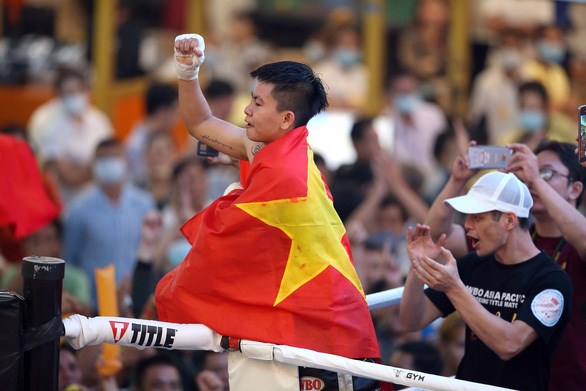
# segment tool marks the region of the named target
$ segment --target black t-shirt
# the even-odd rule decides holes
[[[513,265],[504,265],[497,262],[493,254],[479,258],[474,251],[458,260],[458,270],[462,280],[470,292],[490,313],[498,316],[507,321],[520,320],[525,322],[537,332],[539,338],[520,353],[508,361],[502,360],[491,350],[467,327],[466,333],[465,352],[456,377],[461,379],[520,390],[546,390],[548,384],[550,363],[553,352],[570,317],[572,294],[571,283],[566,273],[548,256],[542,252],[527,261]],[[425,292],[427,296],[442,313],[445,317],[456,310],[444,293],[428,288]]]

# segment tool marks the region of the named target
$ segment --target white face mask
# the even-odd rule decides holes
[[[87,109],[89,100],[87,95],[83,93],[73,93],[75,94],[70,94],[63,96],[62,101],[63,106],[68,113],[72,115],[79,115],[83,113]]]
[[[126,175],[126,163],[124,159],[117,157],[107,157],[105,158],[101,158],[96,160],[93,166],[93,172],[94,178],[98,183],[107,185],[121,183]]]

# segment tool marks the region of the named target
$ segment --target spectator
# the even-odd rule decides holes
[[[162,132],[170,134],[179,119],[177,90],[173,85],[154,83],[149,86],[144,97],[145,114],[144,118],[133,127],[125,143],[125,149],[129,167],[130,178],[135,184],[144,185],[148,178],[147,149],[149,140],[155,133]]]
[[[446,78],[447,70],[447,58],[446,53],[448,45],[448,34],[450,11],[448,2],[444,0],[420,0],[417,4],[415,19],[411,26],[400,33],[398,45],[398,57],[401,71],[412,74],[420,80],[420,93],[425,100],[438,104],[443,110],[449,110],[450,103],[449,85]]]
[[[404,73],[396,77],[390,84],[390,91],[391,99],[390,106],[386,115],[390,116],[391,128],[379,129],[377,131],[392,134],[392,148],[390,152],[399,163],[410,163],[418,166],[425,175],[433,168],[433,145],[437,135],[445,129],[446,125],[445,115],[437,105],[423,101],[418,92],[418,81],[412,74]]]
[[[265,42],[261,40],[258,34],[257,27],[251,12],[247,11],[241,11],[236,13],[232,16],[230,24],[230,30],[226,37],[221,37],[214,46],[210,40],[206,54],[206,61],[211,65],[207,68],[211,73],[211,79],[220,79],[228,81],[235,87],[238,93],[250,94],[250,86],[248,81],[250,72],[259,66],[269,61],[271,57],[271,51],[269,45]]]
[[[464,355],[465,345],[465,340],[466,324],[460,315],[454,312],[453,314],[443,319],[439,327],[438,332],[439,336],[438,347],[442,357],[443,367],[441,375],[451,377],[456,375],[460,363]]]
[[[63,258],[80,267],[92,277],[96,268],[114,263],[116,270],[116,280],[119,285],[124,278],[129,278],[135,266],[136,254],[139,245],[142,220],[147,212],[156,207],[152,196],[130,184],[127,179],[127,168],[122,145],[114,139],[108,139],[100,143],[96,148],[93,169],[96,184],[73,200],[65,215],[64,224],[64,239]],[[96,304],[95,289],[92,289],[92,305]],[[90,280],[95,285],[94,279]]]
[[[562,113],[553,111],[551,107],[547,91],[541,83],[534,81],[524,83],[519,86],[519,127],[516,132],[510,132],[498,143],[503,144],[514,142],[525,143],[533,150],[546,138],[559,141],[574,142],[576,135],[576,125]]]
[[[565,62],[567,54],[567,45],[565,41],[564,33],[560,28],[553,24],[543,26],[538,29],[534,43],[535,49],[537,53],[535,58],[523,64],[521,71],[522,79],[528,81],[535,80],[544,85],[551,100],[553,110],[562,110],[570,97],[570,81],[567,73],[562,64]]]
[[[206,352],[203,361],[202,369],[196,376],[196,382],[200,391],[229,391],[228,364],[228,354],[225,352],[220,353],[210,352]]]
[[[36,109],[30,119],[28,126],[28,132],[31,144],[40,161],[41,166],[55,175],[62,200],[67,203],[87,185],[91,179],[90,167],[96,146],[103,140],[113,136],[113,129],[111,123],[104,113],[90,104],[89,87],[83,74],[76,70],[63,68],[58,74],[55,83],[56,97]]]
[[[337,28],[331,36],[327,54],[324,59],[316,64],[315,68],[316,72],[322,76],[327,88],[331,108],[359,110],[366,104],[368,70],[362,62],[362,57],[360,41],[360,37],[357,28],[351,24],[347,24]]]
[[[136,367],[136,383],[133,391],[154,391],[163,389],[166,390],[176,390],[181,391],[184,389],[182,385],[179,369],[173,361],[165,356],[157,355],[145,359],[139,362]]]
[[[472,85],[470,107],[468,119],[473,126],[479,126],[483,118],[486,122],[489,144],[498,144],[506,133],[517,127],[519,119],[519,101],[520,69],[524,60],[521,48],[521,36],[514,30],[507,30],[501,33],[500,43],[495,48],[492,62],[488,62],[488,67],[480,72],[475,79]]]
[[[456,310],[468,324],[465,354],[456,376],[461,379],[511,388],[543,390],[548,385],[550,361],[569,319],[572,299],[571,281],[558,265],[534,245],[529,227],[529,211],[533,204],[528,187],[511,173],[491,172],[482,176],[465,196],[446,198],[455,194],[448,192],[456,178],[462,178],[463,170],[453,169],[451,179],[432,208],[436,218],[440,209],[437,204],[443,201],[466,216],[465,228],[474,252],[460,258],[457,263],[452,253],[443,246],[449,247],[455,233],[464,241],[463,231],[451,229],[444,231],[437,243],[432,243],[429,226],[418,226],[409,235],[409,255],[412,262],[401,303],[401,321],[406,328],[415,329],[427,324],[441,315],[446,316]],[[511,167],[534,189],[535,184],[527,177],[526,172],[531,166],[519,156]],[[442,231],[447,224],[440,225],[437,218],[434,232]],[[544,299],[554,305],[545,310],[541,305]],[[452,212],[442,210],[444,218]],[[423,283],[430,287],[423,292]],[[525,149],[522,156],[531,151]]]
[[[442,367],[442,360],[438,349],[431,343],[423,341],[408,341],[400,344],[396,347],[388,363],[394,367],[408,369],[435,375],[440,375]],[[395,385],[395,389],[399,390],[406,387]]]
[[[170,203],[172,183],[172,171],[178,155],[176,147],[170,134],[165,132],[156,132],[150,136],[147,142],[147,147],[145,151],[148,175],[146,180],[143,184],[144,188],[151,193],[155,200],[157,205],[157,209],[161,210]]]

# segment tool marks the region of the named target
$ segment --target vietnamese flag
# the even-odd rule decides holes
[[[0,186],[0,226],[9,226],[13,231],[15,237],[19,239],[27,236],[42,228],[58,217],[61,207],[50,198],[46,189],[34,155],[28,144],[24,141],[16,137],[7,135],[0,135],[0,176],[3,180],[3,186]]]
[[[222,335],[263,342],[288,345],[354,358],[377,358],[381,355],[362,287],[354,268],[349,244],[343,224],[334,210],[330,192],[313,160],[313,153],[307,143],[307,128],[299,127],[264,147],[254,158],[245,188],[221,197],[186,223],[181,229],[193,247],[182,263],[159,281],[156,292],[157,310],[162,321],[204,324]]]

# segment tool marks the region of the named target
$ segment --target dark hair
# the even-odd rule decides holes
[[[408,221],[409,217],[410,217],[409,213],[405,207],[397,198],[392,195],[386,195],[381,201],[379,205],[379,210],[384,209],[391,206],[395,206],[399,209],[401,216],[401,217],[404,222]]]
[[[282,61],[263,65],[249,74],[260,82],[273,84],[272,96],[277,102],[277,110],[281,111],[290,110],[295,114],[295,127],[305,125],[314,116],[323,110],[328,106],[327,95],[322,81],[313,71],[308,65],[297,62],[289,61]]]
[[[547,150],[553,152],[557,155],[561,162],[568,170],[568,175],[571,179],[569,181],[574,182],[579,181],[583,183],[586,178],[586,170],[581,166],[575,153],[577,145],[572,143],[549,140],[544,140],[535,150],[536,155]],[[584,188],[576,200],[576,205],[580,205],[582,199]]]
[[[353,123],[350,134],[352,142],[357,142],[361,140],[363,136],[367,129],[371,126],[373,122],[373,118],[369,117],[360,117]]]
[[[543,84],[537,81],[528,81],[521,84],[518,89],[520,96],[528,92],[532,92],[538,94],[546,107],[549,103],[549,96],[547,91]]]
[[[100,141],[96,147],[96,152],[100,150],[109,148],[114,147],[120,147],[122,144],[116,138],[112,137],[104,139]]]
[[[397,346],[395,350],[410,354],[413,356],[413,362],[414,370],[436,375],[440,374],[443,366],[443,363],[438,349],[433,345],[427,342],[421,341],[412,341],[408,342],[405,342]]]
[[[235,95],[235,89],[233,85],[229,82],[225,80],[217,79],[212,79],[207,85],[203,91],[204,96],[208,99],[214,99],[226,97]]]
[[[177,90],[173,85],[156,83],[149,86],[147,90],[145,98],[146,112],[148,114],[152,114],[156,112],[159,108],[166,108],[172,106],[178,99],[178,94]]]
[[[205,170],[207,167],[204,160],[198,157],[188,156],[178,161],[175,165],[173,169],[171,178],[174,183],[181,174],[187,167],[193,165],[198,166]]]
[[[135,377],[136,387],[143,390],[144,384],[144,379],[146,371],[151,367],[156,366],[170,366],[177,369],[178,373],[180,371],[177,365],[170,357],[165,355],[157,354],[157,355],[144,359],[138,362],[135,369]]]
[[[531,223],[530,219],[526,217],[521,217],[517,216],[517,220],[521,229],[527,231],[529,230]],[[493,210],[491,211],[490,211],[492,219],[495,221],[499,221],[501,216],[505,213],[497,210]]]
[[[76,79],[82,82],[83,85],[87,87],[88,86],[86,77],[84,73],[80,70],[69,67],[60,67],[57,71],[56,77],[54,83],[54,87],[59,93],[62,88],[64,83],[69,79]]]

